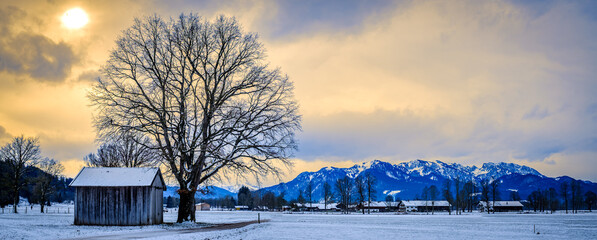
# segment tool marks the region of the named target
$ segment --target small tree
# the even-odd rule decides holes
[[[312,208],[312,204],[313,200],[312,202],[313,189],[313,185],[312,181],[309,181],[305,192],[308,200],[308,202],[310,206],[310,208]]]
[[[60,175],[64,169],[64,167],[53,159],[45,158],[38,164],[39,169],[43,171],[35,180],[36,184],[35,188],[35,192],[38,197],[41,208],[40,212],[44,213],[44,207],[49,200],[49,196],[53,193],[55,189],[52,185],[52,180]]]
[[[485,202],[485,206],[488,214],[489,212],[490,214],[490,203],[489,205],[490,199],[490,189],[489,185],[488,180],[483,180],[481,183],[481,200]]]
[[[245,186],[242,186],[239,190],[238,195],[237,193],[238,204],[241,205],[247,206],[250,208],[252,208],[253,198],[252,194],[249,188]]]
[[[306,201],[303,195],[303,191],[301,190],[299,190],[299,194],[297,198],[298,203],[302,204],[303,205],[304,205]]]
[[[388,208],[388,211],[392,211],[394,199],[395,198],[391,195],[387,195],[385,198],[386,207]]]
[[[365,181],[367,197],[368,207],[368,214],[370,214],[370,205],[372,201],[376,200],[376,192],[377,192],[375,188],[376,182],[377,181],[375,177],[368,172],[365,175]]]
[[[331,186],[328,182],[324,182],[323,188],[323,192],[324,208],[327,212],[327,205],[332,202],[333,197],[333,193],[331,187]]]
[[[431,201],[432,216],[434,213],[434,208],[435,202],[437,199],[439,195],[439,191],[437,187],[435,185],[431,185],[428,190],[429,192],[429,198]]]
[[[450,203],[452,205],[454,205],[454,201],[451,190],[451,186],[452,184],[450,180],[448,179],[446,179],[444,183],[443,194],[444,199]],[[450,216],[451,214],[451,207],[448,208],[449,214]]]
[[[568,199],[569,199],[568,195],[569,190],[569,186],[568,182],[564,181],[563,181],[560,186],[560,193],[564,200],[564,206],[566,214],[568,214]]]
[[[365,214],[364,203],[364,202],[366,198],[366,184],[361,176],[360,176],[355,179],[355,189],[356,189],[358,205],[361,206],[362,212],[362,214]]]
[[[349,206],[351,202],[352,198],[352,193],[353,187],[352,180],[347,176],[344,177],[337,180],[335,186],[337,190],[341,206],[343,207],[344,213],[348,213]]]
[[[498,189],[500,181],[496,180],[491,181],[490,186],[492,201],[492,208],[495,208],[495,201],[498,200],[499,200],[499,193]]]
[[[555,188],[551,187],[553,188],[549,188],[548,192],[549,198],[549,207],[551,211],[552,214],[556,211],[558,206],[558,202],[557,195],[558,195],[555,189]]]
[[[591,212],[592,212],[592,208],[596,203],[597,199],[597,195],[593,192],[591,191],[587,191],[584,196],[585,196],[585,198],[584,202],[586,203],[587,207],[587,209]]]
[[[20,190],[24,184],[23,178],[27,166],[35,164],[40,157],[41,153],[39,146],[39,142],[38,138],[26,138],[23,136],[12,138],[12,141],[8,143],[0,149],[0,158],[10,166],[11,176],[11,182],[10,184],[12,188],[13,198],[13,213],[18,213],[17,206],[19,202],[19,194]]]
[[[459,177],[458,177],[454,179],[455,194],[455,198],[456,214],[460,214],[460,207],[462,199],[461,196],[462,195],[460,192],[462,182]]]
[[[421,196],[422,199],[425,200],[425,211],[428,215],[428,208],[429,192],[429,188],[426,186],[425,186],[422,191]]]

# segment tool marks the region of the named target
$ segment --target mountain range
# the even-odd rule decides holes
[[[361,163],[348,168],[325,167],[315,172],[303,172],[291,181],[260,189],[262,192],[270,191],[276,194],[284,193],[287,200],[296,199],[300,190],[304,191],[309,183],[312,182],[313,192],[313,200],[318,201],[322,198],[324,182],[329,183],[335,191],[334,184],[337,180],[346,176],[353,179],[368,173],[376,178],[376,199],[383,201],[388,194],[400,199],[414,199],[421,194],[423,187],[434,185],[441,189],[446,179],[452,180],[459,178],[463,181],[472,180],[479,184],[482,180],[499,181],[500,198],[504,200],[510,200],[510,192],[516,191],[522,199],[526,199],[529,194],[538,189],[547,189],[553,187],[559,192],[561,183],[576,180],[570,177],[564,176],[555,178],[547,177],[536,170],[527,166],[510,163],[484,163],[481,167],[473,166],[466,166],[455,163],[446,163],[438,160],[434,161],[417,160],[396,164],[392,164],[378,160]],[[597,193],[597,184],[589,181],[581,181],[581,187],[583,192],[590,190]]]

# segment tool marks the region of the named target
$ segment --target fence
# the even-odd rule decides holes
[[[44,209],[44,213],[49,214],[73,214],[74,205],[64,205],[62,206],[45,206]],[[19,214],[40,214],[41,212],[41,206],[37,205],[32,205],[34,206],[17,206],[17,210]],[[13,206],[9,205],[4,208],[0,208],[0,214],[4,214],[13,213],[14,209],[13,210]]]

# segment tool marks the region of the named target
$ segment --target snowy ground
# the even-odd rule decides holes
[[[569,214],[495,214],[489,215],[477,213],[457,216],[444,214],[428,215],[400,215],[380,214],[362,215],[354,213],[349,215],[312,213],[297,214],[269,213],[260,212],[261,219],[271,220],[264,223],[251,225],[237,229],[189,233],[177,230],[193,227],[209,226],[212,224],[251,221],[257,219],[257,212],[197,212],[197,217],[201,224],[168,224],[156,226],[128,227],[73,226],[72,209],[64,211],[67,206],[62,206],[63,211],[58,211],[59,205],[49,209],[56,207],[56,213],[41,214],[36,211],[16,214],[8,213],[0,214],[0,239],[44,239],[85,238],[93,236],[110,235],[114,238],[120,234],[129,238],[138,233],[138,237],[152,237],[156,239],[299,239],[387,239],[398,237],[409,239],[597,239],[597,213]],[[175,222],[176,212],[169,212],[164,214],[166,222]],[[540,235],[533,234],[533,224]],[[172,231],[171,235],[166,231]]]

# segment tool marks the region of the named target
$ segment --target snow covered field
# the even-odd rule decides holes
[[[138,237],[151,237],[159,239],[175,238],[180,239],[325,239],[392,239],[396,237],[407,239],[597,239],[597,213],[571,214],[497,214],[489,215],[476,213],[457,216],[444,214],[428,215],[391,215],[387,214],[363,215],[353,213],[349,215],[316,213],[290,214],[260,212],[261,218],[271,221],[235,229],[188,233],[176,230],[213,224],[257,220],[257,212],[197,212],[197,217],[200,224],[166,224],[157,226],[123,227],[74,226],[72,213],[54,213],[44,214],[28,211],[28,214],[0,214],[0,239],[43,239],[84,238],[93,236],[110,235],[109,239],[119,239],[118,234],[131,238],[132,234]],[[175,222],[176,212],[169,212],[164,214],[166,222]],[[534,224],[540,235],[532,234]]]

